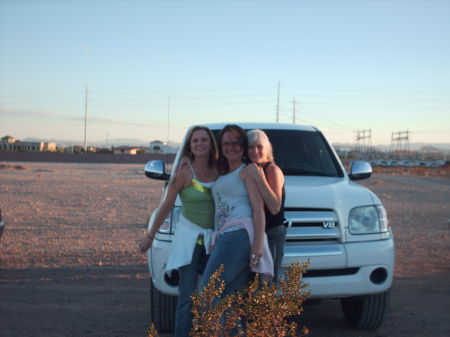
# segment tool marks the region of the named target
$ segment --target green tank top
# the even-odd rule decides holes
[[[214,229],[214,216],[215,210],[214,203],[211,192],[211,189],[202,185],[201,183],[194,179],[192,179],[192,184],[180,191],[179,195],[183,204],[182,215],[191,222],[205,229]]]

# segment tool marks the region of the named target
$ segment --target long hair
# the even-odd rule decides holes
[[[212,167],[216,164],[218,157],[218,149],[217,144],[215,138],[210,129],[204,126],[198,125],[191,128],[188,134],[181,153],[181,157],[191,160],[194,160],[194,155],[191,149],[190,145],[194,132],[200,130],[205,130],[208,135],[211,144],[211,148],[208,160],[208,164]]]
[[[222,129],[220,133],[218,142],[220,171],[223,173],[227,172],[229,170],[229,166],[227,161],[223,154],[222,147],[222,139],[225,132],[231,132],[237,139],[243,151],[242,161],[247,164],[249,163],[248,150],[248,142],[247,137],[245,132],[242,128],[237,125],[233,124],[228,124]]]
[[[274,161],[272,144],[271,143],[266,133],[263,131],[259,129],[255,129],[247,132],[247,134],[248,142],[250,146],[256,143],[261,144],[262,144],[265,150],[266,154],[264,160],[266,162],[272,162]]]

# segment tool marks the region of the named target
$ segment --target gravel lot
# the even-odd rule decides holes
[[[0,337],[19,336],[145,336],[149,320],[148,286],[149,282],[145,257],[137,252],[135,241],[144,233],[148,216],[159,200],[162,183],[145,178],[142,164],[110,164],[22,163],[0,163],[0,203],[6,227],[0,242]],[[395,235],[397,252],[396,271],[391,298],[391,309],[383,326],[376,331],[368,332],[346,328],[338,301],[326,301],[318,305],[308,305],[299,321],[313,332],[310,336],[395,336],[448,336],[450,327],[450,177],[422,177],[376,174],[362,183],[376,192],[386,207]]]

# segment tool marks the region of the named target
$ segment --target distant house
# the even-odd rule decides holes
[[[0,150],[3,151],[14,151],[14,143],[16,142],[15,138],[12,137],[8,135],[3,137],[2,137],[0,141]]]
[[[150,142],[150,143],[148,151],[150,153],[163,153],[164,143],[158,140]]]
[[[49,143],[44,143],[44,151],[52,152],[56,152],[57,148],[57,146],[55,142],[47,142]]]
[[[113,153],[116,154],[122,154],[135,155],[138,153],[139,149],[140,148],[135,147],[123,146],[121,147],[117,147],[113,148]]]
[[[151,142],[147,151],[148,153],[157,154],[176,154],[177,152],[177,148],[169,146],[167,143],[163,143],[162,141],[157,140]]]
[[[6,136],[2,138],[1,139],[2,144],[3,142],[6,143],[14,143],[16,141],[15,138],[8,135]]]
[[[36,142],[24,142],[16,139],[10,136],[6,136],[1,138],[0,145],[0,151],[28,152],[39,152],[48,151],[52,152],[56,151],[56,143],[52,142],[42,142],[44,141]]]

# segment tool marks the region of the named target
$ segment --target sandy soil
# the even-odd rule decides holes
[[[0,243],[0,337],[19,336],[144,336],[149,323],[148,276],[145,257],[137,252],[135,242],[144,232],[148,216],[159,200],[162,183],[145,178],[142,164],[3,163],[0,169],[0,206],[3,212],[6,228]],[[395,234],[397,251],[397,266],[391,298],[391,309],[383,326],[372,332],[356,331],[346,327],[338,301],[326,301],[318,305],[308,305],[299,321],[310,328],[313,336],[437,336],[447,336],[450,328],[450,178],[441,178],[390,175],[380,173],[362,183],[378,194],[387,209]]]

